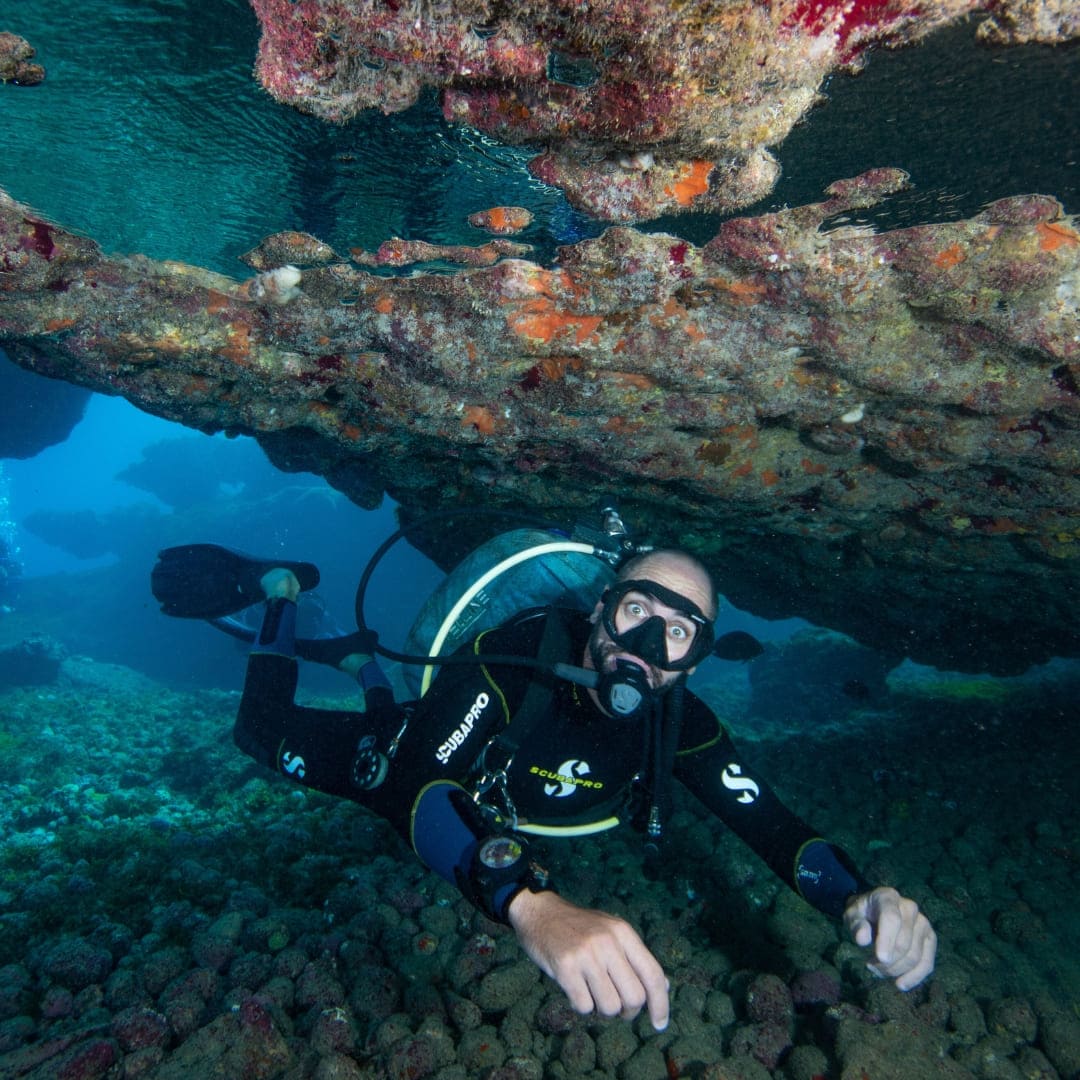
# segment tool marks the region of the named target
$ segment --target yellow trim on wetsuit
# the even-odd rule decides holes
[[[480,663],[480,668],[484,677],[489,684],[501,703],[504,717],[504,725],[508,726],[511,722],[511,714],[504,695],[499,684],[495,681],[486,664]],[[474,655],[482,655],[480,648],[480,642],[491,631],[483,631],[474,639],[473,648]]]
[[[693,747],[676,751],[676,757],[680,757],[694,754],[712,747],[724,739],[727,734],[722,724],[717,718],[717,732],[715,736],[703,743]]]
[[[537,835],[551,837],[568,837],[588,835],[610,829],[620,824],[622,819],[616,817],[609,817],[596,822],[576,825],[561,826],[532,824],[519,822],[516,831]]]

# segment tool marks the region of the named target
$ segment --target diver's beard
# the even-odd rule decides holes
[[[609,674],[616,670],[616,663],[634,655],[619,647],[613,642],[602,642],[592,639],[589,644],[589,652],[595,670],[603,674]],[[635,656],[630,662],[638,664],[645,673],[651,690],[658,695],[664,693],[667,688],[663,683],[660,675],[656,669],[641,658]]]

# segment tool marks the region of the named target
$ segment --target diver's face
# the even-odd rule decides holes
[[[712,591],[695,567],[659,557],[654,562],[639,567],[632,577],[641,587],[622,591],[617,584],[596,606],[592,615],[593,628],[589,642],[588,658],[597,670],[610,673],[621,659],[643,668],[652,689],[663,692],[683,675],[694,671],[693,666],[671,671],[669,665],[684,664],[693,654],[698,635],[708,633],[711,648],[711,625],[707,631],[701,625],[700,612],[712,617]],[[650,584],[660,586],[664,599],[650,592]],[[681,606],[675,601],[680,596],[689,602]],[[605,604],[610,605],[605,619]],[[609,625],[614,631],[616,638],[608,630]]]
[[[673,661],[679,661],[686,655],[695,632],[694,624],[685,614],[642,591],[633,590],[620,599],[614,614],[614,625],[619,635],[626,634],[655,616],[664,622],[663,639],[668,658]],[[646,673],[650,687],[655,690],[666,689],[685,672],[666,670],[656,663],[628,651],[610,637],[601,618],[603,607],[601,602],[594,613],[594,628],[590,637],[590,654],[596,670],[608,672],[613,671],[618,660],[626,660],[642,668]]]

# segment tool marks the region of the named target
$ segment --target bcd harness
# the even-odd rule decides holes
[[[572,639],[565,620],[570,613],[554,605],[546,609],[545,625],[536,657],[540,664],[528,683],[524,698],[504,729],[490,739],[478,757],[474,778],[470,784],[475,804],[510,830],[544,836],[572,836],[604,831],[626,820],[633,792],[621,791],[599,807],[592,807],[584,821],[561,816],[559,824],[544,824],[519,818],[509,787],[508,774],[516,753],[543,719],[552,715],[560,661],[571,653]],[[685,675],[681,675],[664,696],[652,702],[643,725],[642,765],[634,779],[651,794],[645,827],[649,849],[658,850],[671,803],[670,782],[681,730]]]

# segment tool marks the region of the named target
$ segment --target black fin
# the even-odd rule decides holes
[[[201,543],[177,546],[162,550],[151,573],[151,588],[164,613],[178,617],[212,619],[232,614],[266,598],[259,581],[267,572],[278,567],[291,570],[299,580],[302,592],[312,589],[319,584],[319,571],[313,564],[247,555],[218,545]]]

